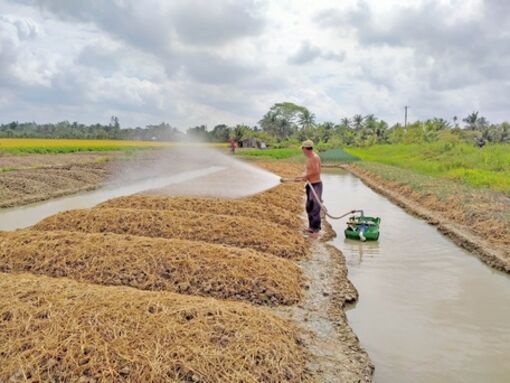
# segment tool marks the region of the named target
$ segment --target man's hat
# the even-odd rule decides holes
[[[309,148],[307,149],[313,148],[313,141],[309,140],[307,140],[302,143],[301,148]]]

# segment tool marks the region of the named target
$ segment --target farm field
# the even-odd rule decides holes
[[[482,148],[478,148],[471,144],[450,142],[437,142],[425,144],[406,144],[376,145],[364,148],[347,148],[346,151],[368,162],[374,162],[398,167],[410,170],[417,173],[436,177],[440,177],[464,183],[470,186],[486,188],[496,191],[503,192],[510,196],[510,144],[489,144]]]
[[[238,155],[248,157],[262,158],[271,159],[287,159],[298,156],[302,153],[300,148],[298,147],[296,148],[292,148],[270,149],[239,149],[237,152]]]
[[[194,145],[192,146],[201,145],[215,147],[225,147],[225,144],[198,144],[170,142],[139,141],[129,140],[88,140],[66,139],[18,139],[0,138],[0,153],[21,154],[38,154],[61,153],[120,151],[128,151],[144,149],[155,149],[170,148],[179,146]]]
[[[169,167],[175,166],[175,160],[179,161],[179,167],[187,166],[185,162],[174,158],[174,153],[186,153],[199,152],[210,147],[209,145],[161,143],[170,147],[151,147],[149,142],[141,142],[145,147],[141,149],[135,146],[121,146],[124,144],[137,146],[137,142],[120,141],[42,140],[10,140],[11,151],[0,151],[0,207],[10,207],[28,204],[75,193],[92,190],[113,180],[131,181],[152,175]],[[117,145],[115,151],[106,151],[110,142]],[[99,151],[88,151],[96,148],[104,148]],[[79,150],[66,152],[64,150]],[[6,140],[0,139],[4,144]]]
[[[356,291],[347,279],[346,265],[340,253],[320,242],[312,243],[303,237],[301,215],[303,208],[301,184],[282,184],[264,192],[234,200],[161,195],[151,193],[113,199],[90,209],[73,210],[53,215],[27,229],[0,233],[0,270],[4,284],[0,298],[0,318],[16,318],[15,326],[0,327],[0,339],[10,339],[0,347],[0,380],[16,377],[21,366],[26,377],[37,380],[76,379],[98,382],[121,379],[135,381],[157,380],[163,375],[175,381],[279,381],[298,382],[354,380],[371,374],[371,363],[347,324],[342,308],[346,302],[356,300]],[[257,161],[262,166],[284,177],[301,170],[301,164]],[[339,334],[322,334],[313,326],[319,319]],[[17,297],[15,307],[6,300],[8,295]],[[315,264],[319,255],[322,265],[318,274]],[[36,308],[30,304],[33,300],[41,302]],[[315,350],[327,350],[318,357]],[[323,286],[325,279],[336,282]],[[58,347],[66,339],[66,348]],[[23,359],[15,359],[22,350]],[[130,337],[138,338],[135,346]],[[29,334],[23,331],[29,325]],[[80,339],[86,339],[86,348]]]

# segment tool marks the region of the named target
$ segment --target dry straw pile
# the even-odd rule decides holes
[[[267,254],[262,254],[255,251],[191,241],[159,239],[111,234],[97,234],[57,232],[19,231],[11,233],[0,233],[0,272],[29,272],[56,277],[69,277],[76,280],[109,285],[124,285],[146,290],[163,290],[195,295],[244,300],[259,304],[294,304],[301,298],[301,270],[291,261]]]
[[[308,379],[304,366],[306,354],[298,337],[298,330],[290,323],[254,306],[163,292],[148,292],[125,287],[107,287],[80,283],[61,278],[34,277],[28,274],[0,274],[0,382],[30,381],[35,382],[174,382],[300,382]]]
[[[243,198],[240,200],[243,201],[258,204],[259,206],[274,207],[286,210],[296,215],[302,214],[304,207],[304,187],[302,183],[285,183],[263,192],[255,195]]]
[[[301,163],[285,161],[281,161],[277,160],[276,161],[264,160],[254,160],[253,163],[273,173],[277,174],[282,177],[289,177],[291,178],[303,174],[305,170],[305,164]]]
[[[58,230],[103,233],[127,234],[151,237],[174,238],[209,242],[245,248],[250,248],[282,257],[296,259],[305,255],[307,251],[306,241],[299,233],[276,224],[245,217],[235,217],[220,215],[203,214],[186,211],[165,211],[126,209],[105,208],[98,209],[71,210],[47,218],[32,227],[33,230],[53,231]]]
[[[164,196],[132,195],[134,196],[119,197],[105,202],[97,207],[116,208],[126,208],[160,210],[183,210],[204,213],[226,215],[240,217],[249,217],[264,221],[270,221],[294,229],[299,229],[303,222],[293,213],[286,209],[279,208],[271,205],[249,202],[245,201],[209,198],[171,197]]]

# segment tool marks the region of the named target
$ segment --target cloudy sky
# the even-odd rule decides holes
[[[510,0],[314,0],[213,0],[0,0],[0,122],[21,121],[53,122],[62,120],[107,123],[112,115],[118,116],[123,126],[139,126],[166,121],[182,129],[198,124],[255,124],[274,102],[290,101],[307,106],[322,121],[335,121],[355,113],[373,114],[391,123],[403,120],[403,105],[410,105],[410,119],[462,117],[477,109],[493,123],[510,119]]]

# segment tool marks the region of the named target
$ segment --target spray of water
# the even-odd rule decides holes
[[[222,197],[236,198],[256,193],[272,187],[279,183],[279,177],[269,172],[239,160],[221,151],[202,144],[192,143],[180,143],[169,149],[152,151],[133,154],[131,160],[113,164],[111,185],[123,184],[144,179],[147,184],[146,192],[159,194]],[[162,185],[165,178],[197,171],[205,171],[204,175],[177,183],[173,182],[169,186]]]
[[[97,190],[16,208],[4,209],[0,212],[0,230],[12,230],[29,226],[48,216],[65,210],[92,207],[110,198],[137,193],[152,193],[172,195],[186,195],[236,198],[256,193],[272,187],[279,183],[279,179],[276,175],[251,165],[204,145],[181,144],[172,149],[131,153],[126,161],[112,162],[110,171],[112,176],[107,185]]]

